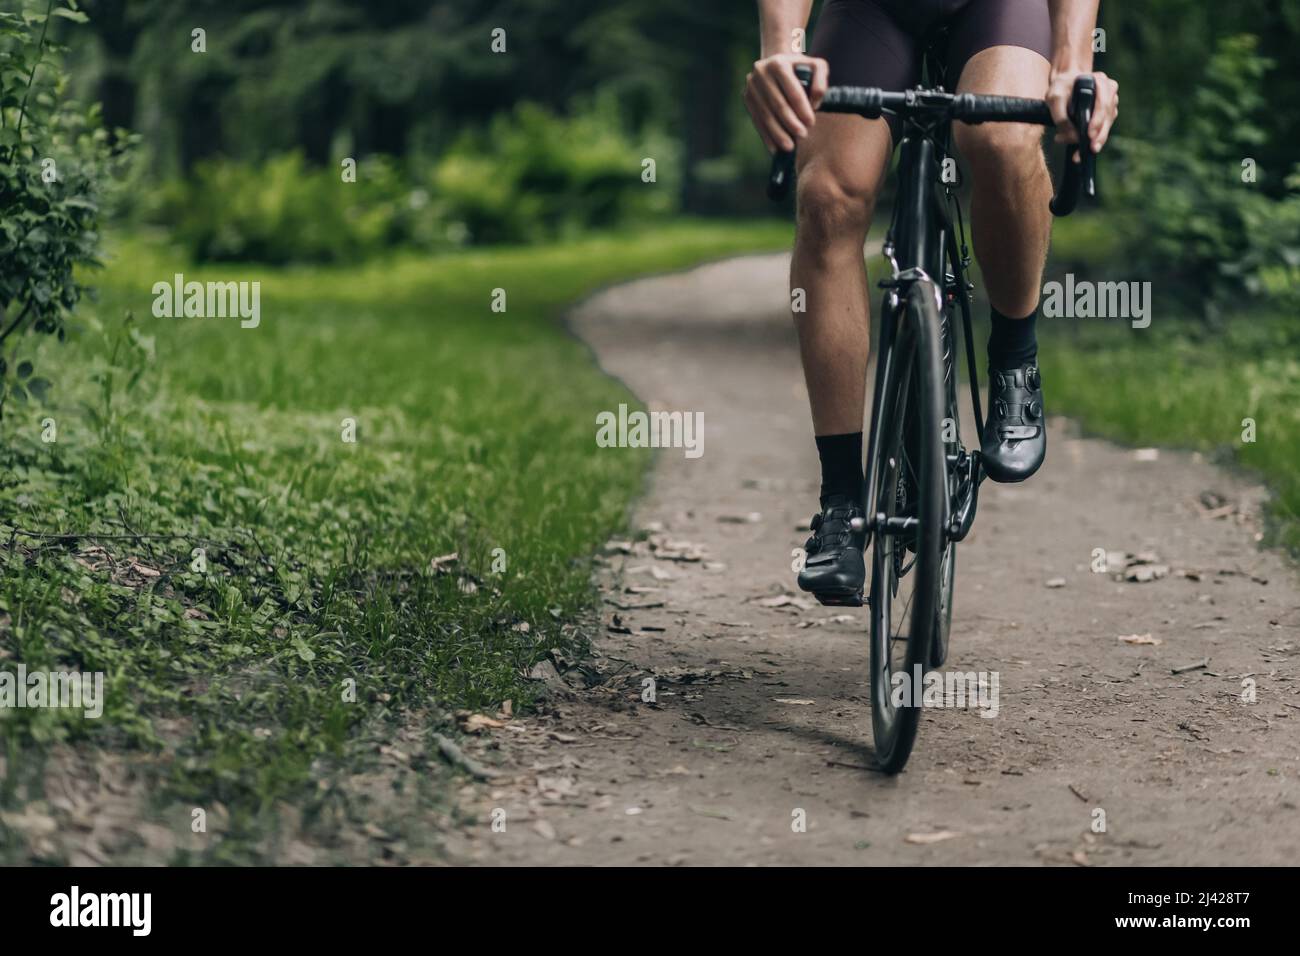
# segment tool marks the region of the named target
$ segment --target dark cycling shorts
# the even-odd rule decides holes
[[[941,54],[945,64],[948,90],[955,90],[962,69],[971,57],[989,47],[1008,45],[1033,50],[1050,60],[1051,32],[1048,0],[826,0],[815,26],[809,54],[829,61],[830,85],[868,86],[897,91],[917,86],[921,78],[921,55],[927,41],[941,28],[947,27]],[[894,139],[898,140],[900,128],[896,117],[887,117]]]

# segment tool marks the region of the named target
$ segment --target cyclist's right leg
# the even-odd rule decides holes
[[[869,296],[863,249],[880,186],[888,166],[892,142],[886,122],[844,115],[822,114],[800,150],[797,193],[797,227],[791,270],[792,297],[803,300],[806,311],[794,314],[816,435],[833,435],[862,430],[869,326]]]
[[[793,312],[822,471],[819,515],[814,518],[798,586],[829,603],[859,604],[866,573],[862,550],[866,533],[851,531],[850,522],[862,514],[858,500],[862,481],[862,440],[869,339],[869,300],[863,248],[878,192],[890,158],[891,135],[884,121],[824,113],[801,148],[798,178],[796,238],[791,270],[792,302],[803,301],[804,311]]]
[[[840,114],[821,114],[799,150],[796,239],[791,271],[792,298],[805,304],[794,316],[822,471],[821,510],[815,518],[798,584],[824,601],[854,603],[866,577],[862,554],[864,534],[851,532],[849,522],[858,515],[862,473],[862,438],[869,341],[869,290],[862,249],[892,152],[893,135],[887,122]],[[916,43],[877,0],[829,0],[823,7],[809,53],[829,61],[831,84],[904,89],[916,83]]]

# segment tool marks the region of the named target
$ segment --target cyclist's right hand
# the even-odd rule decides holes
[[[829,86],[829,66],[827,60],[794,53],[782,53],[757,60],[747,78],[744,101],[758,132],[770,152],[788,152],[794,149],[796,142],[805,138],[816,120],[815,110]],[[806,96],[794,72],[794,66],[808,63],[813,69],[810,96]]]

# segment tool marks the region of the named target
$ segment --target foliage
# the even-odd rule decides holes
[[[412,183],[397,163],[385,157],[370,157],[357,162],[355,181],[344,181],[342,164],[334,169],[307,167],[300,152],[291,152],[259,162],[208,160],[197,165],[191,178],[167,183],[142,213],[144,220],[166,226],[187,255],[198,261],[256,261],[270,263],[356,261],[394,245],[429,248],[443,239],[426,190]]]
[[[616,225],[632,218],[668,212],[675,202],[672,191],[657,181],[660,170],[672,170],[672,150],[660,139],[657,148],[642,148],[622,134],[612,99],[597,109],[562,118],[536,105],[524,104],[509,113],[495,116],[486,132],[465,134],[443,157],[433,174],[434,193],[452,221],[462,225],[472,242],[524,242]],[[655,182],[643,181],[643,160],[654,161]]]
[[[1262,121],[1271,105],[1265,92],[1272,61],[1258,54],[1256,37],[1241,35],[1223,38],[1188,97],[1190,109],[1159,143],[1125,136],[1114,139],[1124,169],[1115,177],[1120,209],[1141,209],[1141,216],[1122,216],[1115,219],[1126,231],[1129,268],[1161,278],[1167,288],[1176,288],[1191,301],[1210,306],[1246,294],[1300,292],[1300,164],[1294,172],[1259,166],[1255,157],[1268,148],[1268,130]],[[1248,164],[1259,181],[1249,181]]]
[[[142,220],[163,226],[196,261],[354,262],[399,245],[433,250],[470,242],[529,242],[608,227],[665,213],[676,204],[672,186],[642,180],[642,159],[649,156],[670,177],[675,153],[668,142],[651,136],[643,146],[621,133],[607,100],[605,106],[561,117],[530,103],[494,118],[487,132],[466,134],[434,165],[379,156],[361,159],[354,182],[344,182],[341,168],[313,168],[296,151],[258,162],[208,159],[198,164],[190,178],[170,181],[141,211]]]
[[[95,263],[100,243],[98,228],[100,198],[118,163],[119,152],[109,147],[95,108],[83,112],[66,99],[67,78],[55,59],[62,48],[51,41],[52,22],[85,21],[74,0],[57,9],[51,0],[42,12],[25,8],[20,13],[0,12],[0,411],[9,400],[25,403],[29,396],[42,399],[49,387],[49,379],[34,374],[30,362],[18,364],[9,375],[13,339],[29,330],[64,337],[64,318],[82,296],[84,289],[73,267]]]

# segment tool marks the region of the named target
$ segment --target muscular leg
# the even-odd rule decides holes
[[[794,314],[815,432],[820,437],[862,431],[869,338],[869,309],[863,247],[881,182],[886,172],[893,144],[886,122],[844,115],[820,114],[808,140],[799,150],[796,238],[791,269],[791,288],[804,290],[806,312]]]
[[[972,175],[971,211],[973,242],[990,302],[1000,314],[1013,318],[1028,316],[1037,308],[1052,219],[1047,206],[1053,192],[1042,149],[1042,128],[1026,124],[989,123],[976,126],[954,124],[954,137]],[[1049,63],[1042,55],[1022,47],[998,46],[980,51],[967,62],[959,78],[958,92],[1041,98],[1048,87]]]
[[[954,137],[972,172],[972,229],[975,248],[992,308],[992,332],[989,342],[989,409],[980,443],[985,473],[996,481],[1022,481],[1035,473],[1045,459],[1046,439],[1040,377],[1036,361],[1035,319],[1050,230],[1049,198],[1052,190],[1041,146],[1042,128],[1026,124],[990,123],[972,127],[959,123],[954,126]],[[983,49],[967,60],[958,84],[959,91],[1037,98],[1045,94],[1050,66],[1043,55],[1023,47],[1004,45]]]
[[[863,245],[891,151],[891,136],[885,121],[823,113],[799,153],[796,239],[791,272],[792,289],[804,289],[806,311],[794,315],[822,470],[821,508],[798,580],[802,590],[814,592],[823,603],[860,605],[865,573],[862,533],[851,531],[852,517],[861,513],[857,501],[862,482],[861,451],[869,338],[869,309]]]

